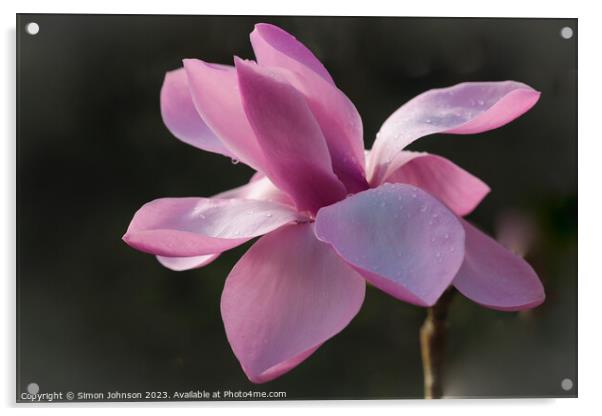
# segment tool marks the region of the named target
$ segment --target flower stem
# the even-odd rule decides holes
[[[428,308],[426,318],[420,330],[420,340],[424,379],[424,395],[425,399],[438,399],[442,397],[443,393],[443,377],[447,324],[447,318],[449,307],[456,291],[452,286],[439,299],[436,304]]]

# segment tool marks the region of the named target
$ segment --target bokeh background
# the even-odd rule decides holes
[[[419,140],[410,147],[444,155],[487,182],[493,191],[470,217],[478,226],[519,246],[544,282],[548,298],[540,308],[524,313],[505,313],[484,309],[459,295],[452,302],[444,390],[448,397],[530,397],[575,396],[577,391],[577,110],[576,19],[504,19],[175,16],[19,15],[17,19],[18,63],[17,211],[18,325],[17,394],[33,381],[44,391],[122,392],[216,390],[286,391],[289,399],[421,398],[422,374],[417,334],[426,312],[369,287],[364,307],[352,323],[295,370],[266,385],[248,383],[226,340],[218,307],[225,276],[251,243],[226,253],[205,269],[178,273],[162,268],[153,257],[131,249],[120,240],[134,212],[144,203],[157,197],[208,196],[247,182],[252,170],[221,156],[200,151],[174,139],[161,122],[158,97],[164,73],[179,66],[182,58],[197,57],[210,62],[232,63],[232,55],[253,58],[248,36],[256,22],[272,22],[291,32],[315,52],[362,115],[367,149],[385,118],[404,102],[425,90],[465,81],[513,79],[524,82],[543,92],[540,102],[527,115],[500,129],[476,136],[436,135]],[[38,23],[41,31],[33,37],[23,30],[30,20]],[[565,40],[559,33],[564,26],[572,27],[575,36]],[[574,381],[570,392],[560,388],[565,377]]]

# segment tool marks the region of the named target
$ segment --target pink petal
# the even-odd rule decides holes
[[[203,267],[209,264],[215,260],[221,254],[212,254],[199,256],[189,257],[171,257],[157,256],[157,260],[165,267],[174,271],[181,271]]]
[[[168,198],[158,199],[146,204],[136,212],[123,239],[129,245],[141,251],[167,257],[191,257],[219,253],[244,243],[250,239],[272,231],[286,224],[300,219],[299,215],[290,207],[265,201],[237,199],[194,198]]]
[[[268,69],[238,59],[235,61],[243,105],[266,159],[265,172],[275,185],[291,196],[300,210],[316,211],[322,206],[327,205],[343,198],[347,194],[344,186],[333,172],[328,148],[319,126],[301,94],[285,80]]]
[[[197,148],[208,151],[222,154],[229,157],[233,157],[231,153],[205,123],[196,110],[193,103],[190,92],[187,77],[183,68],[166,73],[160,95],[161,114],[165,124],[172,134],[182,141]]]
[[[528,263],[505,248],[467,222],[462,220],[466,235],[466,248],[464,261],[453,282],[454,286],[465,296],[477,303],[490,308],[505,311],[513,311],[533,308],[541,304],[545,298],[544,288],[537,275]]]
[[[224,144],[237,159],[251,166],[257,170],[261,170],[264,165],[264,157],[243,109],[237,82],[236,72],[233,67],[211,64],[195,59],[185,59],[183,63],[187,75],[193,101],[198,112],[209,127],[217,134]]]
[[[441,203],[422,190],[406,184],[385,184],[377,188],[362,192],[319,211],[316,218],[316,234],[319,239],[332,245],[339,255],[360,272],[368,281],[398,299],[423,306],[432,306],[453,280],[462,262],[464,251],[464,231],[456,216]]]
[[[401,151],[404,162],[399,168],[383,179],[390,183],[407,183],[421,188],[447,205],[456,215],[463,216],[472,212],[489,192],[490,188],[482,181],[448,160],[440,156],[424,153]]]
[[[289,34],[272,25],[259,24],[251,34],[251,41],[260,65],[280,68],[283,77],[303,94],[324,135],[331,156],[334,171],[350,192],[358,192],[367,189],[364,168],[362,120],[353,103],[334,85],[329,76],[325,79],[315,67],[319,67],[327,75],[326,71],[316,58],[301,44]],[[302,49],[303,54],[295,52]]]
[[[260,65],[267,66],[283,67],[291,70],[295,72],[305,72],[309,70],[318,75],[327,82],[334,85],[332,78],[326,69],[313,53],[293,36],[287,32],[276,26],[264,23],[256,24],[250,37],[257,61]]]
[[[527,85],[512,81],[502,82],[481,82],[463,83],[447,88],[430,90],[416,97],[401,107],[386,120],[378,134],[371,153],[370,170],[371,183],[379,183],[386,175],[399,167],[399,152],[415,140],[426,135],[437,133],[471,134],[491,130],[507,124],[527,111],[538,101],[540,93]]]
[[[215,195],[214,198],[232,198],[251,199],[269,201],[287,205],[294,206],[294,202],[290,197],[275,186],[266,176],[261,173],[257,172],[251,179],[249,183],[245,185]]]
[[[221,310],[228,340],[246,375],[252,382],[261,383],[271,380],[290,370],[309,356],[323,343],[344,329],[359,310],[363,302],[365,293],[365,281],[327,245],[320,242],[315,238],[312,223],[284,227],[259,239],[237,263],[227,278],[221,300]]]

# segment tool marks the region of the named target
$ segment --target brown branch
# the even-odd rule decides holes
[[[443,294],[435,305],[427,309],[427,316],[420,330],[420,336],[421,352],[424,376],[424,394],[426,399],[438,399],[442,397],[443,393],[443,375],[446,338],[447,318],[449,306],[454,296],[456,289],[452,287]]]

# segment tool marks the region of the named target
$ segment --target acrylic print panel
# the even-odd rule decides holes
[[[576,57],[577,20],[571,19],[414,18],[211,16],[36,15],[17,15],[18,322],[17,401],[382,399],[436,397],[575,397],[577,393],[577,306]]]

